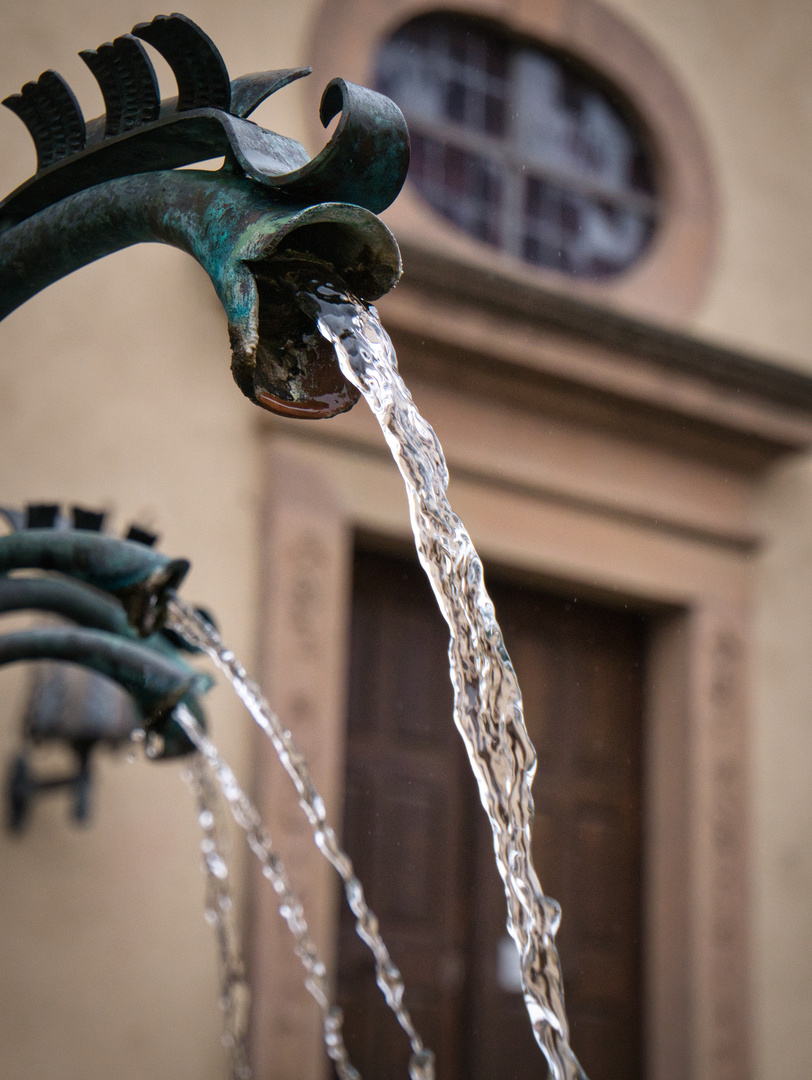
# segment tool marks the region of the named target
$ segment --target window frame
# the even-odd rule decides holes
[[[375,61],[375,84],[387,93],[385,51],[391,49],[396,84],[399,52],[409,49],[409,39],[397,41],[398,33],[423,19],[426,31],[412,43],[419,51],[404,89],[413,91],[430,66],[447,92],[453,84],[459,87],[463,115],[457,120],[430,116],[399,101],[409,123],[414,147],[419,139],[426,142],[426,175],[416,175],[411,183],[432,210],[466,234],[527,264],[594,281],[613,278],[628,271],[644,256],[659,226],[660,200],[655,143],[631,103],[623,100],[618,89],[585,63],[542,42],[518,37],[504,26],[463,12],[426,12],[397,29],[394,36],[380,45]],[[592,92],[622,127],[635,152],[645,160],[649,191],[599,175],[592,176],[576,161],[559,166],[523,147],[517,109],[526,86],[523,60],[538,55],[551,63],[558,78],[573,78],[579,91]],[[633,240],[634,251],[624,257],[611,253],[602,265],[600,251],[579,252],[578,245],[559,224],[560,235],[545,243],[544,233],[557,225],[545,213],[534,217],[528,211],[528,179],[566,200],[579,196],[612,212],[633,213],[643,234]],[[438,148],[447,168],[449,153],[469,156],[499,194],[491,201],[482,191],[458,196],[444,180],[437,156]],[[453,56],[454,20],[473,36],[466,44],[466,56]],[[502,105],[500,130],[486,131],[488,98]],[[475,124],[467,114],[474,98],[484,99]],[[500,72],[485,70],[493,56],[500,57],[505,67]],[[533,258],[526,249],[532,240],[548,255]],[[549,118],[579,125],[579,119],[550,112]],[[550,258],[550,248],[559,247],[559,265]],[[436,24],[429,30],[424,21],[433,17]]]

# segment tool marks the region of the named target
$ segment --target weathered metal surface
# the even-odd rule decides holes
[[[205,719],[198,697],[212,685],[210,679],[172,656],[155,651],[150,646],[101,631],[60,627],[47,627],[0,636],[0,665],[20,661],[49,661],[36,683],[24,720],[23,733],[28,742],[57,741],[72,747],[85,761],[99,741],[115,745],[128,737],[136,727],[143,727],[160,736],[159,748],[154,755],[156,759],[169,760],[193,752],[194,748],[171,714],[181,699],[204,727]],[[128,697],[124,702],[116,697],[108,680],[118,684]]]
[[[120,684],[135,700],[147,724],[153,724],[169,715],[172,708],[188,695],[200,692],[203,685],[198,674],[141,644],[107,632],[69,627],[48,627],[0,635],[0,666],[18,661],[55,660],[77,664],[95,671]]]
[[[244,177],[185,170],[147,173],[115,180],[69,197],[0,236],[0,318],[59,277],[110,253],[138,242],[155,241],[173,245],[193,256],[206,269],[226,313],[232,350],[232,370],[239,387],[253,402],[282,413],[316,418],[342,412],[357,400],[357,392],[346,384],[330,349],[321,347],[310,323],[299,325],[303,316],[290,293],[285,299],[278,291],[278,260],[295,251],[313,260],[315,272],[342,279],[355,293],[372,301],[393,287],[401,272],[399,249],[390,232],[375,215],[360,206],[329,202],[308,206],[282,201]],[[291,357],[279,359],[279,343],[291,341]],[[271,305],[274,319],[263,318],[263,309]]]
[[[22,511],[0,506],[0,513],[8,520],[21,542],[10,544],[0,537],[0,549],[11,569],[56,569],[79,580],[47,574],[15,578],[0,573],[0,615],[20,611],[37,611],[55,615],[87,629],[102,631],[138,643],[164,657],[194,678],[197,694],[213,687],[215,680],[189,666],[181,653],[197,651],[175,635],[161,629],[140,638],[120,599],[114,598],[116,589],[132,590],[142,582],[153,583],[177,562],[151,551],[152,534],[142,534],[148,542],[134,542],[101,534],[104,514],[74,506],[69,517],[58,504],[31,504]],[[60,663],[38,666],[24,721],[24,736],[37,741],[56,739],[81,749],[101,740],[112,744],[128,736],[141,721],[139,713],[111,690],[111,684],[97,674]],[[171,718],[162,721],[163,747],[158,757],[176,757],[194,749],[179,725]],[[204,729],[206,716],[193,695],[187,700]],[[98,585],[110,589],[111,594],[101,591]]]
[[[25,743],[36,744],[49,742],[69,745],[77,750],[90,750],[100,743],[114,747],[129,741],[134,731],[147,724],[161,735],[161,740],[153,749],[152,757],[156,760],[172,759],[194,752],[194,747],[171,714],[161,716],[159,721],[146,719],[125,689],[95,671],[71,661],[39,662],[34,667],[32,682],[22,720],[22,735]],[[206,725],[205,714],[197,696],[212,684],[209,677],[185,665],[176,652],[156,650],[197,679],[195,693],[187,695],[186,702],[204,729]],[[140,643],[149,648],[154,648],[150,638]]]
[[[252,74],[231,81],[220,53],[204,32],[185,16],[174,14],[136,25],[131,33],[80,54],[98,82],[106,114],[87,123],[69,85],[52,70],[2,102],[25,122],[37,148],[37,173],[0,202],[0,319],[55,280],[99,258],[133,244],[150,241],[171,244],[192,255],[207,271],[227,315],[235,381],[251,401],[284,415],[311,418],[331,416],[352,406],[359,394],[344,381],[333,354],[294,299],[302,275],[342,282],[365,300],[375,300],[397,283],[402,268],[396,241],[374,214],[391,204],[404,182],[409,160],[408,130],[400,110],[384,96],[337,78],[328,84],[319,114],[325,127],[340,113],[340,121],[324,149],[312,161],[298,142],[257,126],[246,118],[267,96],[310,71],[304,67]],[[133,698],[147,723],[158,724],[165,739],[165,756],[188,749],[188,742],[170,718],[172,707],[183,698],[202,721],[197,695],[212,684],[176,656],[177,645],[159,634],[167,591],[176,588],[189,568],[185,560],[171,560],[142,545],[86,531],[24,527],[0,540],[0,576],[18,568],[59,572],[113,595],[119,604],[80,585],[49,579],[0,579],[0,613],[26,609],[58,614],[83,628],[44,628],[0,637],[0,665],[18,660],[48,660],[78,665],[118,682]],[[75,782],[81,799],[88,786],[86,746],[116,734],[81,711],[60,721],[58,706],[35,733],[86,747]],[[177,76],[178,97],[162,102],[155,72],[141,39],[157,49]],[[220,172],[177,172],[177,168],[221,155],[226,159]],[[132,626],[145,640],[135,641]]]
[[[38,153],[38,172],[0,203],[0,318],[55,280],[104,255],[136,243],[153,241],[173,244],[197,258],[209,274],[228,317],[234,377],[243,392],[258,405],[287,416],[325,418],[352,407],[359,395],[343,378],[330,348],[325,348],[288,293],[277,286],[276,253],[291,248],[312,259],[322,278],[340,278],[363,300],[375,300],[395,284],[402,269],[395,239],[374,215],[392,202],[405,180],[409,158],[408,130],[399,108],[385,96],[338,78],[327,84],[319,113],[325,127],[340,113],[340,121],[324,149],[311,160],[300,143],[258,126],[246,118],[263,99],[310,71],[305,67],[257,73],[230,80],[223,59],[210,39],[188,18],[175,14],[136,25],[131,33],[80,54],[98,81],[105,101],[105,115],[87,123],[68,85],[52,70],[4,101],[29,127]],[[178,97],[160,102],[156,75],[140,38],[157,48],[172,67],[178,83]],[[223,154],[224,168],[216,173],[174,172],[178,167]]]
[[[0,537],[0,574],[19,569],[35,569],[56,571],[85,582],[112,594],[121,602],[131,623],[143,637],[151,633],[162,623],[166,592],[179,586],[189,568],[187,560],[169,558],[141,544],[81,530],[27,529]]]
[[[57,615],[85,628],[101,630],[135,639],[136,635],[128,620],[122,607],[116,600],[106,594],[73,581],[52,577],[14,577],[0,576],[0,615],[23,611],[37,611]]]
[[[86,123],[71,89],[56,72],[48,71],[3,102],[27,124],[38,151],[38,172],[0,204],[0,226],[18,221],[79,190],[136,172],[172,168],[224,154],[248,177],[300,201],[350,201],[378,213],[393,201],[405,180],[409,158],[408,131],[400,109],[385,96],[337,78],[326,86],[319,113],[325,128],[340,111],[343,117],[325,149],[311,161],[301,144],[245,120],[261,101],[296,78],[309,74],[309,67],[257,73],[230,81],[223,59],[210,38],[186,16],[174,14],[136,25],[131,33],[80,54],[99,83],[105,102],[106,115]],[[177,97],[160,103],[155,72],[138,38],[154,46],[172,67],[180,90]]]
[[[114,748],[129,741],[134,730],[143,726],[143,720],[131,697],[117,683],[95,672],[72,663],[42,661],[32,665],[32,679],[21,725],[24,742],[32,744],[53,743],[92,747],[100,743]]]
[[[58,616],[84,628],[100,630],[133,640],[169,658],[181,666],[186,666],[185,660],[178,654],[179,650],[189,653],[198,651],[175,635],[170,638],[161,630],[140,638],[129,621],[121,604],[111,596],[73,581],[54,577],[16,577],[0,576],[0,615],[22,611],[38,611]],[[208,676],[201,676],[209,689],[214,681]]]

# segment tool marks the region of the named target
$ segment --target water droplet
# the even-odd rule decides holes
[[[156,732],[150,732],[146,739],[145,752],[146,756],[151,759],[156,759],[163,753],[165,742],[163,736]]]
[[[228,869],[224,860],[218,854],[212,854],[206,860],[209,871],[213,876],[220,880],[225,880],[228,876]]]
[[[435,1072],[435,1060],[433,1052],[423,1047],[422,1049],[412,1054],[409,1064],[409,1074],[410,1080],[434,1080]]]

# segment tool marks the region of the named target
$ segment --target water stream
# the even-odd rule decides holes
[[[168,602],[166,625],[209,656],[228,679],[252,716],[270,739],[280,761],[294,783],[301,807],[311,825],[317,847],[341,877],[349,906],[356,918],[356,931],[374,956],[377,983],[389,1007],[408,1036],[412,1050],[409,1066],[410,1080],[434,1080],[434,1055],[424,1045],[403,1002],[404,986],[400,971],[392,960],[380,933],[378,920],[366,902],[363,887],[355,874],[351,860],[339,843],[337,835],[327,820],[324,802],[313,784],[306,761],[289,732],[265,699],[255,681],[250,679],[232,651],[226,648],[214,627],[193,608],[174,595]],[[196,725],[188,727],[191,715],[185,707],[179,705],[174,712],[191,740],[210,762],[232,810],[243,814],[247,800],[237,786],[232,773],[220,758],[215,747]],[[262,831],[262,825],[252,805],[248,818],[252,829]],[[252,849],[259,854],[252,841],[252,833],[246,829]],[[325,1030],[325,1041],[330,1053],[330,1044]],[[340,1019],[334,1034],[340,1035]],[[235,788],[244,801],[235,798]],[[235,813],[239,825],[244,823]]]
[[[325,1046],[341,1080],[360,1080],[359,1074],[349,1060],[343,1040],[341,1010],[331,1003],[326,968],[309,931],[301,901],[291,886],[285,867],[277,853],[254,805],[240,787],[232,771],[185,705],[179,704],[173,714],[216,779],[237,824],[244,830],[250,848],[261,864],[263,876],[270,882],[279,899],[279,911],[295,940],[295,952],[305,970],[305,985],[321,1010]],[[238,1053],[236,1040],[244,1041],[247,1025],[248,998],[243,980],[240,987],[229,977],[235,970],[229,944],[221,942],[221,958],[225,948],[226,960],[221,964],[228,991],[226,1006],[233,1014],[226,1013],[227,1044],[232,1051],[232,1072],[235,1080],[242,1080],[251,1076],[246,1059]],[[201,802],[201,824],[205,833],[211,835],[211,789],[201,781],[201,768],[196,766],[192,781]],[[224,864],[215,844],[202,846],[211,878],[223,880]],[[223,922],[219,908],[210,903],[207,909],[213,913],[215,927]],[[244,1067],[245,1071],[234,1073],[237,1066]],[[219,891],[214,885],[215,901]],[[235,989],[240,996],[234,999]]]
[[[343,375],[360,390],[378,420],[406,486],[417,552],[450,630],[449,659],[455,701],[454,721],[463,739],[493,833],[494,852],[507,903],[507,927],[521,958],[523,994],[533,1032],[549,1065],[550,1080],[588,1080],[570,1047],[561,971],[555,940],[561,914],[558,904],[544,894],[533,867],[531,845],[534,810],[531,790],[537,760],[524,723],[521,694],[484,582],[482,565],[464,526],[447,499],[448,474],[443,452],[432,428],[419,413],[398,371],[395,352],[374,310],[333,286],[289,278],[300,303],[314,318],[322,335],[333,344]],[[325,806],[312,782],[306,762],[290,734],[213,627],[191,607],[175,595],[168,600],[168,626],[207,654],[229,679],[243,703],[269,738],[296,788],[300,804],[311,825],[316,845],[341,877],[358,933],[375,957],[377,984],[411,1042],[410,1080],[434,1080],[433,1054],[423,1044],[403,1003],[404,986],[399,971],[391,959],[351,863],[326,819]],[[179,720],[218,778],[235,818],[247,832],[250,845],[274,876],[279,869],[253,807],[236,785],[232,774],[184,706],[177,709]],[[336,1039],[344,1055],[339,1014],[316,994],[325,1017],[325,1041],[343,1080],[357,1078],[357,1071],[336,1052]],[[301,954],[313,993],[313,971]],[[330,1015],[339,1021],[331,1032],[327,1022]]]
[[[484,583],[482,565],[464,526],[447,499],[448,474],[443,452],[432,428],[419,413],[399,373],[394,349],[374,310],[332,286],[312,282],[298,293],[300,304],[316,318],[321,335],[333,343],[343,375],[360,390],[380,424],[395,461],[405,481],[417,553],[450,631],[449,660],[455,699],[454,720],[462,736],[492,829],[496,863],[505,887],[508,931],[520,951],[524,997],[534,1034],[547,1059],[552,1080],[587,1080],[570,1046],[561,970],[554,939],[560,920],[560,907],[543,893],[532,863],[531,834],[534,812],[531,788],[537,759],[523,720],[521,693]]]

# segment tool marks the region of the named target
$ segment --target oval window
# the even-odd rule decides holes
[[[606,278],[630,267],[648,246],[655,228],[658,207],[652,159],[642,125],[618,93],[589,68],[565,54],[526,43],[487,23],[451,14],[429,14],[415,18],[396,32],[378,53],[376,86],[399,104],[409,123],[412,141],[411,183],[432,208],[461,230],[526,262],[586,278]]]

